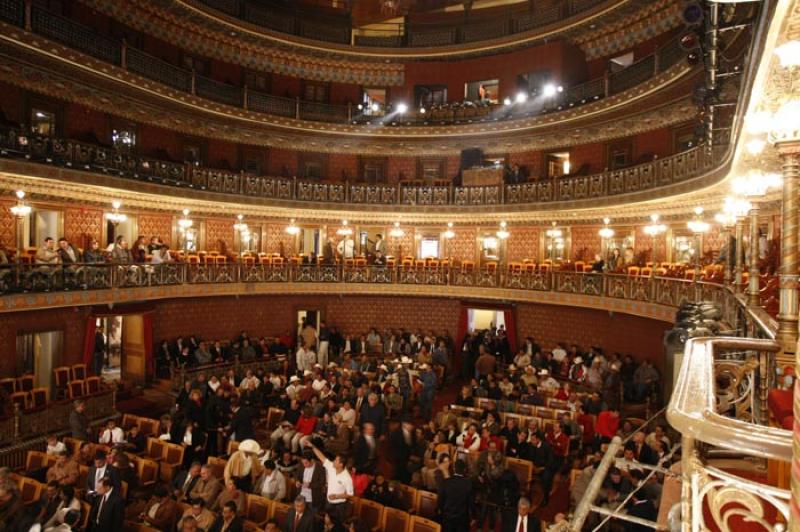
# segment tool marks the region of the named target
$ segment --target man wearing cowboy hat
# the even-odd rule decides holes
[[[584,382],[586,375],[586,367],[583,363],[583,359],[580,355],[574,358],[573,363],[569,370],[568,377],[571,380],[577,382]]]
[[[264,468],[258,457],[262,452],[260,445],[254,440],[248,439],[241,442],[237,450],[230,456],[224,470],[224,477],[226,484],[232,479],[238,482],[242,487],[243,491],[250,492],[256,481],[264,472]]]
[[[558,381],[551,376],[549,370],[545,369],[541,369],[539,373],[539,387],[545,390],[556,391],[560,387]]]

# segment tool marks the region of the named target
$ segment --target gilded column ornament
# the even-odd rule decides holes
[[[758,230],[759,210],[757,204],[753,204],[750,214],[749,249],[748,304],[758,306],[760,305],[759,282],[760,277],[758,264],[759,256],[759,242]]]
[[[800,211],[798,207],[798,181],[800,177],[798,156],[796,152],[787,152],[779,146],[782,156],[783,182],[781,236],[779,286],[778,340],[782,343],[784,352],[793,353],[797,342],[798,314],[798,215]]]
[[[737,293],[741,292],[742,286],[742,281],[744,249],[744,242],[743,238],[744,232],[744,219],[738,218],[736,223],[735,234],[735,259],[734,282],[734,289]]]

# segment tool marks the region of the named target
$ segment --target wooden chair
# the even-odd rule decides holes
[[[75,455],[78,451],[83,440],[78,439],[70,437],[64,437],[62,440],[66,447],[70,455]]]
[[[227,464],[227,460],[217,457],[213,456],[209,456],[207,460],[207,464],[211,467],[212,472],[216,478],[220,479],[220,480],[224,478],[224,470]]]
[[[397,484],[398,496],[400,500],[401,500],[404,508],[413,509],[415,506],[416,500],[417,494],[416,496],[417,489],[411,486],[403,484]]]
[[[385,507],[381,524],[381,529],[385,532],[407,532],[410,520],[410,514],[401,510],[389,507]]]
[[[158,430],[159,426],[159,421],[154,419],[138,417],[138,423],[140,428],[140,432],[147,437],[157,437]]]
[[[149,437],[147,441],[147,445],[145,455],[145,457],[153,460],[159,462],[163,459],[165,442],[157,438]]]
[[[169,443],[164,443],[164,453],[163,458],[160,464],[160,477],[163,482],[168,483],[171,481],[175,474],[182,466],[185,452],[185,448],[181,445]]]
[[[140,486],[145,487],[153,485],[159,480],[159,464],[152,460],[144,458],[137,458],[137,473]]]
[[[125,413],[122,418],[121,427],[124,431],[128,431],[134,426],[139,425],[139,417],[131,414]]]
[[[66,396],[68,392],[67,391],[68,383],[70,380],[70,368],[66,366],[54,368],[55,387],[56,385],[57,395],[62,397]]]
[[[367,499],[357,498],[355,502],[355,509],[354,507],[355,516],[364,523],[372,530],[380,530],[383,518],[384,506],[376,502]]]
[[[19,391],[30,392],[34,388],[35,380],[34,375],[25,375],[17,379],[17,390]]]
[[[423,517],[417,516],[412,516],[410,524],[408,528],[408,532],[441,532],[441,525],[429,519]]]
[[[100,388],[100,381],[101,383],[100,377],[94,376],[88,377],[85,381],[85,390],[87,395],[95,394],[95,393],[99,392]]]
[[[38,451],[28,450],[26,458],[26,464],[25,468],[26,472],[31,472],[40,470],[46,467],[48,462],[46,453]]]
[[[48,388],[38,387],[31,390],[30,395],[31,408],[37,408],[45,406],[48,402]]]
[[[70,399],[74,399],[79,398],[83,396],[85,390],[84,381],[80,380],[73,380],[68,383],[68,395]]]
[[[531,461],[510,457],[506,457],[506,463],[508,470],[514,473],[519,482],[521,493],[526,493],[533,479],[533,464]]]
[[[10,399],[12,404],[18,406],[20,410],[24,410],[28,409],[29,400],[29,396],[28,392],[19,391],[11,394]]]
[[[9,396],[13,394],[17,391],[17,380],[14,378],[4,378],[0,380],[0,386],[5,392]]]
[[[74,364],[71,368],[71,374],[72,380],[85,380],[87,376],[87,365],[82,363],[80,364]]]
[[[251,494],[247,494],[246,498],[247,502],[246,506],[247,506],[246,512],[243,513],[245,519],[255,524],[259,527],[263,527],[269,518],[272,501],[262,496]]]
[[[27,477],[22,477],[19,486],[21,499],[24,505],[30,505],[38,502],[40,498],[42,489],[42,484],[35,480]]]
[[[91,511],[91,506],[88,502],[81,501],[81,511],[80,526],[80,530],[87,530],[88,526],[89,518]]]
[[[422,490],[417,490],[416,498],[414,508],[416,514],[426,518],[435,519],[438,507],[438,497],[436,493],[434,493]]]
[[[271,505],[271,514],[269,518],[278,520],[279,523],[285,523],[288,513],[291,507],[291,505],[284,503],[273,501]]]

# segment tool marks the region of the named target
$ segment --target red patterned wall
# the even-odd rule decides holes
[[[220,241],[225,242],[225,247],[230,251],[234,249],[234,237],[233,222],[229,219],[207,219],[205,222],[206,238],[206,245],[205,247],[207,251],[221,251]]]
[[[507,256],[509,262],[520,262],[525,259],[531,259],[538,261],[539,250],[540,230],[538,227],[517,227],[515,226],[510,228],[510,235],[506,244]]]
[[[598,233],[600,226],[576,226],[571,228],[571,239],[572,245],[571,260],[593,261],[595,254],[601,253],[602,240]]]
[[[637,226],[635,230],[635,238],[634,247],[636,255],[646,250],[645,257],[645,262],[652,261],[652,253],[655,240],[656,262],[666,262],[666,253],[667,243],[666,232],[654,237],[647,235],[644,231],[644,226]]]
[[[262,246],[263,251],[270,253],[283,253],[284,256],[293,256],[296,252],[295,243],[296,239],[294,235],[289,235],[285,230],[287,226],[270,224],[265,226],[266,239]]]
[[[170,245],[171,241],[173,220],[172,216],[160,214],[139,214],[137,219],[138,221],[138,233],[148,239],[152,236],[159,236],[165,244]]]
[[[83,249],[88,248],[90,239],[95,239],[101,242],[103,233],[103,212],[100,210],[68,207],[64,209],[64,227],[63,236],[72,244]]]
[[[9,210],[15,203],[7,201],[2,201],[0,204],[0,244],[10,248],[16,248],[16,220]]]
[[[456,234],[454,238],[450,239],[447,245],[447,251],[449,256],[455,261],[476,260],[477,252],[476,248],[477,244],[477,238],[478,232],[476,228],[456,227],[454,230]]]

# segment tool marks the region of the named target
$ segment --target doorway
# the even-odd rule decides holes
[[[108,249],[112,248],[116,238],[119,236],[123,236],[126,241],[132,246],[137,237],[136,233],[137,225],[135,216],[128,215],[124,221],[116,221],[106,220],[106,240],[104,244]]]
[[[57,330],[18,334],[16,339],[17,353],[16,376],[29,375],[34,375],[34,386],[48,389],[48,396],[53,397],[54,389],[54,369],[62,365],[63,349],[63,331]]]
[[[94,368],[100,367],[99,375],[105,382],[124,380],[139,382],[144,381],[146,376],[146,361],[144,335],[144,322],[142,314],[130,314],[126,315],[113,315],[97,317],[95,333],[96,337],[95,346],[100,349],[95,353]]]
[[[491,310],[474,308],[468,309],[468,332],[492,329],[506,328],[504,311]]]
[[[306,324],[311,324],[318,333],[321,319],[321,312],[318,310],[297,310],[297,317],[296,329],[297,333],[297,345],[301,345],[302,334]]]

